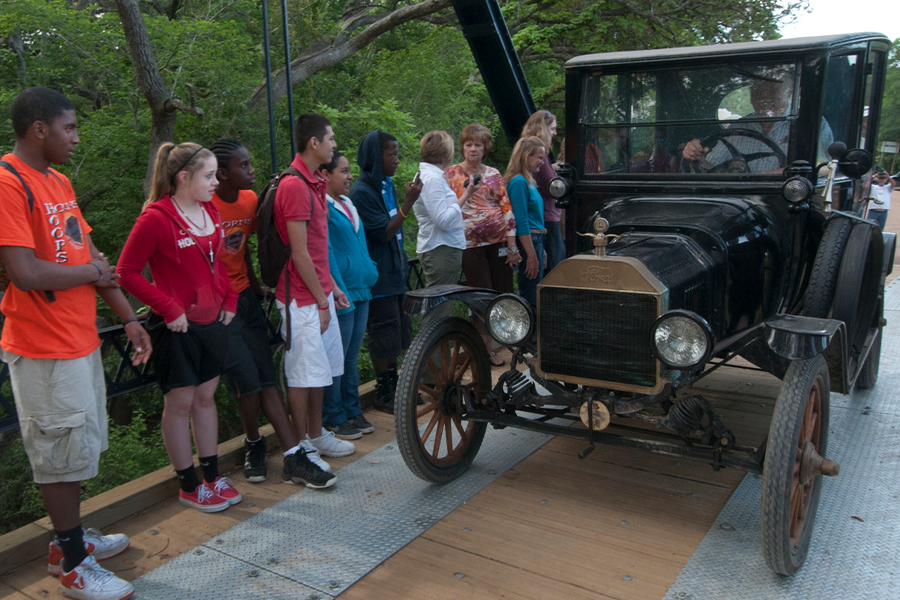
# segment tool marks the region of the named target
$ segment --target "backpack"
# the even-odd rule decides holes
[[[273,289],[277,286],[279,278],[284,271],[287,281],[285,266],[291,255],[290,246],[282,241],[275,225],[275,211],[274,207],[278,184],[287,175],[292,175],[306,180],[297,169],[290,167],[273,177],[261,193],[259,206],[257,212],[257,241],[258,245],[257,254],[262,282]],[[315,202],[312,196],[311,188],[307,185],[310,195],[311,215],[315,208]]]
[[[291,250],[289,245],[282,241],[275,224],[275,202],[278,184],[285,176],[290,175],[298,177],[306,181],[310,196],[311,218],[315,208],[315,203],[309,183],[298,170],[289,167],[281,173],[273,177],[259,196],[261,198],[257,212],[257,256],[260,268],[260,278],[265,285],[271,288],[275,288],[282,273],[284,274],[285,290],[285,305],[286,331],[285,350],[291,350],[290,289],[289,272],[286,266],[291,256]]]
[[[0,160],[0,168],[4,169],[14,176],[20,183],[27,198],[30,213],[34,211],[34,197],[30,189],[13,165],[6,161]],[[10,282],[10,280],[4,264],[0,263],[0,293],[5,292]],[[56,300],[55,295],[52,291],[44,291],[48,302],[53,302]],[[49,172],[54,178],[59,179],[52,171]]]

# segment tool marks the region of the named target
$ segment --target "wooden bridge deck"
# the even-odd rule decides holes
[[[643,599],[662,598],[744,475],[743,471],[728,469],[716,472],[700,461],[654,455],[620,448],[601,447],[582,461],[576,455],[585,447],[582,441],[556,437],[371,572],[340,596],[349,600],[381,598],[594,598]],[[243,502],[220,514],[203,514],[179,505],[173,496],[104,529],[129,534],[133,546],[122,555],[103,564],[131,581],[301,489],[279,483],[280,453],[269,457],[270,478],[262,484],[243,483],[238,469],[231,473],[244,495]],[[756,445],[764,438],[780,381],[758,371],[726,368],[714,374],[694,389],[712,401],[742,445]],[[0,577],[0,597],[37,599],[58,596],[56,579],[46,574],[44,559],[38,559]],[[358,441],[355,456],[330,460],[336,469],[395,439],[392,417],[369,410],[367,416],[376,426],[376,432]]]

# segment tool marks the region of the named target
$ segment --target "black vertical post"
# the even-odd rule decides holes
[[[291,67],[289,37],[288,23],[287,0],[282,0],[282,13],[284,42],[285,64],[285,71],[287,90],[287,97],[289,116],[289,120],[291,131],[293,131],[294,117],[293,111],[292,88]],[[295,142],[292,135],[290,135],[291,151],[291,161],[296,153]]]
[[[276,147],[274,117],[272,75],[269,32],[269,26],[267,4],[267,0],[262,0],[263,39],[266,75],[267,98],[271,161],[271,174],[273,175],[279,172]]]

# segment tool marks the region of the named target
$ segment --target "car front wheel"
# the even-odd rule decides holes
[[[485,434],[486,423],[465,420],[466,403],[478,403],[491,388],[491,374],[488,354],[479,334],[469,322],[459,318],[451,317],[430,323],[418,334],[405,356],[395,395],[395,422],[399,448],[406,464],[415,475],[429,482],[447,483],[461,475],[474,460]]]

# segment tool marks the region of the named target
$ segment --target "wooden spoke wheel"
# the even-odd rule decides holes
[[[792,363],[786,373],[769,430],[763,476],[760,520],[762,549],[766,562],[774,572],[788,576],[802,566],[808,551],[822,486],[822,475],[833,468],[836,475],[836,465],[820,459],[826,452],[829,408],[829,376],[826,361],[821,355],[811,359]]]
[[[395,421],[400,451],[409,469],[423,480],[436,483],[446,483],[461,475],[475,458],[484,437],[486,423],[465,421],[466,403],[479,403],[491,386],[489,356],[479,335],[473,326],[463,319],[453,317],[429,323],[416,337],[404,359],[395,394]]]

